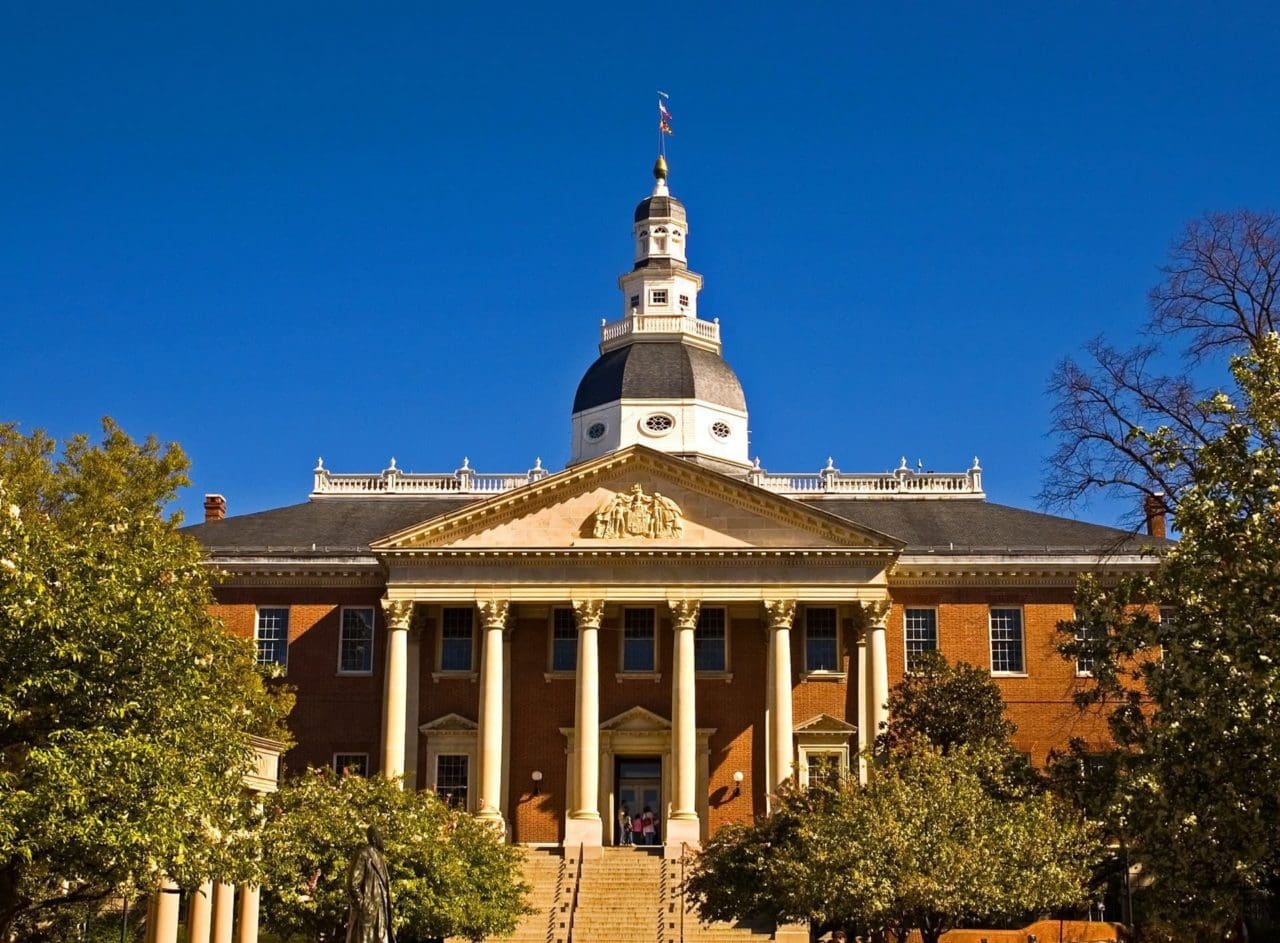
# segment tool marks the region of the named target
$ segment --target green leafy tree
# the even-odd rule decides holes
[[[510,933],[526,909],[527,886],[521,879],[521,852],[485,822],[449,806],[432,793],[401,789],[401,784],[383,779],[334,774],[331,770],[311,770],[286,782],[274,797],[263,835],[264,886],[263,915],[267,927],[287,939],[298,937],[319,943],[344,940],[348,915],[347,872],[354,850],[364,842],[368,826],[377,827],[385,843],[398,940],[423,941],[452,936],[473,940]]]
[[[990,789],[991,770],[999,768],[1003,755],[989,745],[959,746],[946,753],[929,745],[887,756],[867,786],[848,784],[783,792],[775,813],[755,823],[724,827],[707,843],[689,878],[688,889],[705,919],[746,919],[760,917],[858,933],[880,932],[903,942],[916,929],[927,943],[935,943],[943,932],[960,925],[1020,919],[1080,903],[1099,850],[1094,833],[1079,813],[1053,795],[1008,781],[1000,791]]]
[[[60,909],[149,892],[166,875],[185,885],[209,876],[250,877],[245,850],[252,824],[240,781],[252,763],[251,733],[280,737],[289,699],[266,689],[246,642],[231,637],[208,613],[211,583],[196,542],[178,533],[179,518],[163,512],[185,481],[187,462],[178,446],[135,442],[107,419],[99,444],[79,435],[67,442],[59,457],[54,440],[39,432],[23,436],[14,425],[0,425],[0,703],[0,938],[39,939],[54,931]]]
[[[1165,428],[1135,433],[1185,478],[1173,517],[1181,539],[1164,553],[1155,572],[1109,586],[1087,579],[1078,587],[1078,621],[1064,625],[1066,654],[1091,659],[1095,683],[1082,700],[1107,705],[1118,750],[1110,760],[1116,771],[1089,800],[1103,809],[1111,830],[1128,838],[1131,855],[1154,880],[1150,892],[1162,912],[1210,933],[1229,925],[1251,896],[1266,894],[1275,883],[1280,856],[1280,578],[1280,337],[1270,333],[1258,339],[1254,351],[1232,358],[1236,395],[1218,394],[1201,404],[1219,432],[1193,447]]]
[[[938,651],[916,656],[912,669],[891,689],[888,707],[889,725],[877,740],[880,753],[903,750],[922,739],[946,752],[957,746],[984,743],[1008,746],[1017,727],[1006,717],[1004,700],[988,672],[963,662],[952,665]]]

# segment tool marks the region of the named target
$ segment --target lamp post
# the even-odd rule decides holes
[[[540,795],[541,783],[543,779],[543,773],[539,770],[534,770],[531,774],[531,778],[533,782],[533,788],[532,795],[536,796]]]
[[[744,777],[744,773],[741,771],[735,771],[733,775],[734,784],[734,788],[730,798],[738,798],[741,794],[741,788]]]

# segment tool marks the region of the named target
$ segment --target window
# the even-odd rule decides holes
[[[651,304],[658,306],[664,306],[668,304],[668,291],[664,289],[655,289],[651,291]]]
[[[836,609],[832,608],[806,608],[805,613],[805,638],[806,670],[810,672],[821,671],[833,672],[839,670]]]
[[[552,672],[575,672],[578,644],[578,634],[573,611],[567,608],[557,608],[553,610],[551,668]]]
[[[469,608],[447,608],[443,609],[441,639],[440,664],[440,671],[468,672],[472,670],[473,642],[473,621],[474,611]]]
[[[1095,659],[1093,653],[1086,650],[1078,653],[1075,660],[1075,669],[1077,677],[1092,677],[1095,664]],[[1078,625],[1076,630],[1075,641],[1081,645],[1086,645],[1101,638],[1095,626]]]
[[[716,438],[723,440],[728,438],[731,434],[731,428],[726,422],[718,421],[712,424],[711,431]]]
[[[586,434],[588,439],[594,441],[598,440],[604,436],[607,430],[606,424],[600,422],[596,422],[589,427]]]
[[[664,414],[654,414],[647,417],[644,422],[644,426],[647,431],[654,434],[662,434],[671,430],[674,425],[674,420],[671,416]]]
[[[622,671],[627,672],[654,672],[656,668],[656,658],[655,617],[652,609],[624,609],[623,658]]]
[[[904,626],[906,661],[908,671],[915,671],[918,656],[926,652],[938,651],[937,610],[930,608],[907,608],[904,615]]]
[[[367,776],[369,771],[369,757],[367,753],[334,753],[332,761],[334,772],[340,775],[350,775]]]
[[[441,755],[437,756],[436,779],[436,794],[449,805],[463,809],[467,809],[469,778],[469,756],[464,755]]]
[[[726,644],[726,611],[721,608],[702,608],[699,613],[698,621],[694,634],[694,651],[695,671],[712,672],[723,672],[727,670]]]
[[[342,608],[341,613],[339,665],[339,673],[371,673],[373,665],[374,613],[373,608]]]
[[[682,308],[688,308],[690,301],[689,296],[685,294],[681,294],[679,297],[679,303]]]
[[[807,781],[810,786],[820,785],[837,786],[841,783],[842,765],[842,754],[834,752],[808,752],[807,757]]]
[[[287,655],[289,612],[288,608],[258,608],[255,632],[256,655],[258,664],[273,664],[283,666],[287,665]]]
[[[991,669],[993,673],[1012,673],[1019,674],[1025,671],[1023,639],[1022,610],[1017,608],[991,608],[990,616]]]
[[[640,305],[640,295],[636,294],[630,296],[630,308],[634,310],[638,309]]]

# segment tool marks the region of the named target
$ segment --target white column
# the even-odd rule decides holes
[[[767,600],[765,604],[768,625],[771,662],[772,669],[767,682],[772,692],[770,735],[770,791],[775,792],[792,778],[794,761],[793,734],[791,650],[790,632],[796,605],[794,600]]]
[[[147,929],[148,943],[177,943],[177,937],[179,921],[179,894],[177,886],[170,880],[165,880],[155,893],[149,911],[149,925]]]
[[[187,933],[188,943],[209,943],[213,886],[211,881],[206,881],[193,890],[189,898],[187,924]]]
[[[672,683],[672,706],[673,805],[669,815],[665,843],[667,857],[680,857],[684,845],[699,848],[700,831],[697,803],[697,743],[694,638],[701,603],[694,601],[670,601],[674,627]]]
[[[575,600],[573,604],[578,631],[578,644],[575,685],[574,776],[574,800],[566,822],[565,847],[571,849],[582,848],[585,856],[594,857],[600,853],[589,849],[600,849],[603,844],[603,824],[599,810],[600,748],[598,633],[603,614],[603,602],[595,600]]]
[[[238,898],[235,943],[258,943],[259,919],[259,904],[260,890],[257,885],[241,885]]]
[[[234,912],[234,886],[221,882],[215,882],[213,889],[213,895],[211,929],[211,943],[232,943],[233,939],[232,935]]]
[[[480,680],[479,738],[480,742],[480,806],[477,815],[498,824],[503,822],[501,811],[501,786],[503,731],[503,636],[509,612],[509,602],[505,600],[492,600],[479,603],[483,634]]]
[[[387,631],[386,676],[384,682],[383,713],[382,775],[389,779],[401,778],[405,771],[405,734],[407,705],[408,637],[414,602],[405,600],[391,600],[384,597],[383,602]]]
[[[887,702],[889,694],[886,637],[886,624],[889,612],[888,600],[865,607],[869,620],[867,627],[867,689],[870,699],[867,710],[870,727],[869,734],[872,744],[888,720]]]
[[[863,626],[857,645],[856,681],[857,687],[856,717],[859,757],[857,763],[857,771],[859,782],[865,784],[867,780],[867,762],[865,753],[874,747],[874,737],[871,732],[871,724],[868,708],[871,700],[868,695],[867,646],[867,627]]]

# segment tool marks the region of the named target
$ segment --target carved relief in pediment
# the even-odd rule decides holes
[[[681,508],[674,500],[656,491],[651,495],[646,494],[638,482],[629,490],[614,495],[594,513],[590,528],[593,536],[600,539],[632,537],[677,538],[684,536],[684,517]]]

